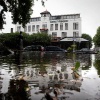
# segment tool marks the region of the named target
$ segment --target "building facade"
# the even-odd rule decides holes
[[[30,34],[40,32],[47,32],[47,33],[52,35],[52,37],[62,37],[60,38],[69,37],[81,37],[81,19],[80,14],[74,14],[62,15],[58,15],[52,16],[50,12],[49,11],[45,11],[40,13],[41,15],[41,17],[39,17],[31,18],[29,23],[27,23],[25,29],[21,26],[23,25],[17,24],[16,23],[15,30],[16,31],[24,31],[26,33]]]

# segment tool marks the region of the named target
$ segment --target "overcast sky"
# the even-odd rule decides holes
[[[69,14],[73,14],[80,13],[80,15],[82,19],[82,33],[86,33],[93,37],[96,33],[97,28],[100,26],[100,0],[47,0],[45,3],[45,7],[42,6],[40,0],[39,0],[37,1],[36,1],[34,6],[33,9],[34,10],[32,16],[33,17],[39,17],[41,12],[45,10],[47,10],[53,15]],[[11,20],[9,12],[7,15],[7,24],[5,26],[5,30],[1,31],[4,32],[10,32],[10,28],[12,27],[13,28],[15,27],[11,24]]]

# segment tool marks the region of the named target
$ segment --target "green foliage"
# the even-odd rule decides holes
[[[76,45],[75,46],[74,44],[70,46],[74,49],[76,49]]]
[[[71,52],[73,49],[70,47],[68,47],[67,50],[69,52]]]
[[[30,35],[25,33],[22,33],[23,37],[23,45],[24,47],[28,45],[33,45],[31,44],[36,43],[40,45],[45,45],[43,44],[47,45],[45,44],[50,44],[51,40],[51,36],[46,33],[40,33],[34,34],[34,33]],[[1,43],[5,46],[11,49],[18,49],[19,47],[19,33],[17,32],[15,33],[6,33],[0,34],[0,43]]]
[[[3,25],[5,24],[5,13],[7,12],[11,12],[12,16],[12,20],[15,25],[18,21],[19,24],[22,24],[23,27],[25,27],[25,25],[29,22],[31,14],[33,13],[32,7],[35,1],[36,0],[0,0],[0,29],[3,29]],[[41,0],[42,5],[44,6],[44,0]]]
[[[7,12],[7,7],[4,0],[0,0],[0,29],[3,29],[3,24],[5,23],[4,18],[5,20],[5,16],[4,12]],[[1,9],[1,7],[2,7],[2,8]]]
[[[50,44],[51,40],[51,35],[49,35],[46,33],[40,33],[34,34],[34,33],[30,35],[31,41],[34,43],[45,45],[43,44],[47,45],[45,44]]]
[[[68,47],[67,51],[70,52],[72,52],[74,48],[74,51],[76,49],[76,45],[71,45],[71,47]]]
[[[97,32],[93,38],[93,43],[94,41],[95,46],[100,46],[100,25],[97,30]]]
[[[0,41],[3,45],[8,47],[10,48],[14,47],[12,48],[16,48],[17,45],[14,44],[18,44],[18,38],[19,34],[17,33],[3,33],[5,34],[0,34]]]
[[[25,26],[25,25],[28,21],[29,23],[30,16],[32,13],[32,9],[31,9],[33,5],[33,0],[0,0],[0,5],[2,9],[0,11],[0,21],[1,25],[0,23],[0,29],[4,28],[3,27],[3,25],[5,21],[5,12],[11,12],[12,16],[13,23],[16,24],[18,22],[20,25],[21,23],[24,28]]]
[[[80,62],[77,61],[75,64],[75,70],[77,71],[78,70],[80,66]]]
[[[81,37],[85,39],[89,40],[89,45],[90,43],[89,48],[93,47],[92,46],[92,37],[89,35],[85,33],[83,33]]]

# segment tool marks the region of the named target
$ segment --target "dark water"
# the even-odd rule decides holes
[[[89,54],[79,54],[77,55],[73,54],[55,53],[35,52],[20,52],[19,54],[6,56],[7,57],[1,57],[0,60],[0,100],[46,100],[45,95],[46,97],[46,92],[50,96],[55,100],[100,100],[100,59],[99,55]],[[80,67],[78,72],[78,77],[75,76],[72,69],[77,61],[81,62],[80,63]],[[55,96],[54,91],[56,91],[57,95],[57,97]],[[47,100],[53,100],[49,98],[51,97],[47,97]]]

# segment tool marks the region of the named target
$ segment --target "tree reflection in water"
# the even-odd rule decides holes
[[[30,97],[30,93],[28,87],[29,89],[28,84],[25,80],[21,79],[23,80],[17,80],[11,79],[10,82],[8,89],[8,92],[4,94],[0,94],[1,95],[0,98],[1,96],[0,100],[30,100],[29,95]]]
[[[98,70],[97,71],[100,78],[100,59],[95,59],[94,63],[94,67]]]

